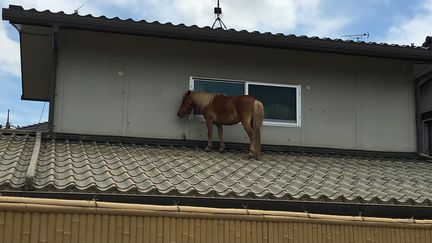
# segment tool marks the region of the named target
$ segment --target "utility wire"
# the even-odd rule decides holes
[[[41,122],[42,117],[45,109],[46,103],[47,102],[44,102],[42,110],[40,116],[38,123],[36,127],[36,131],[38,129]]]

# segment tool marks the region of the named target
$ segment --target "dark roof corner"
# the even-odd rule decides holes
[[[11,4],[9,6],[10,9],[17,10],[23,10],[25,9],[21,6],[19,5],[15,5]]]
[[[427,36],[425,41],[422,45],[422,47],[427,47],[432,48],[432,36]]]
[[[24,10],[22,6],[16,5],[12,5],[12,4],[7,8],[2,8],[2,20],[9,20],[9,16],[8,11],[11,10]]]

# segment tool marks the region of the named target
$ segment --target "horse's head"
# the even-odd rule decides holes
[[[182,118],[187,115],[190,114],[193,108],[193,103],[191,95],[191,91],[189,89],[183,96],[182,102],[177,113],[178,116]]]

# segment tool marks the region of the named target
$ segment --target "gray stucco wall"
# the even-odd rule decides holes
[[[182,94],[188,89],[190,76],[243,80],[302,85],[302,127],[284,127],[264,126],[262,139],[264,144],[272,144],[391,151],[415,151],[414,88],[412,78],[412,63],[393,60],[264,48],[216,44],[79,31],[62,30],[60,34],[59,62],[54,121],[55,132],[171,139],[180,139],[183,132],[190,140],[206,140],[206,128],[203,122],[177,118],[176,114]],[[225,140],[233,142],[249,142],[240,124],[225,128]],[[124,76],[118,76],[118,71],[124,71]]]

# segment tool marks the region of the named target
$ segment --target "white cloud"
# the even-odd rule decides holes
[[[424,43],[426,36],[432,36],[432,0],[425,0],[422,4],[418,6],[416,11],[417,13],[416,15],[410,18],[401,18],[398,24],[391,27],[387,32],[386,38],[386,42],[391,43],[395,43],[400,44],[409,45],[413,43],[418,46]]]
[[[20,75],[20,60],[19,43],[11,39],[7,34],[6,26],[7,22],[2,22],[0,25],[0,74],[6,74],[18,76]]]
[[[20,51],[19,42],[12,39],[8,35],[6,25],[9,24],[5,21],[0,22],[0,75],[9,75],[20,76]],[[30,1],[18,0],[11,4],[17,5],[21,5],[26,9],[35,8],[40,11],[48,9],[53,12],[62,11],[69,13],[73,13],[76,8],[80,7],[82,3],[85,3],[85,0],[46,0]],[[81,10],[80,8],[80,13],[87,13],[98,14],[97,8],[92,8],[91,5],[85,4]],[[0,7],[8,7],[7,4],[2,2]]]
[[[260,1],[256,0],[252,1],[245,1],[236,1],[227,5],[227,10],[229,14],[226,19],[228,23],[232,23],[236,28],[240,29],[268,31],[279,32],[283,32],[294,29],[300,22],[300,16],[304,14],[304,10],[308,9],[313,12],[316,12],[317,5],[317,1],[283,1],[279,0],[275,1]]]
[[[351,21],[347,16],[334,16],[327,14],[326,7],[322,0],[293,0],[289,1],[285,0],[228,0],[220,2],[223,12],[223,22],[230,28],[241,30],[245,29],[251,31],[269,31],[274,33],[281,32],[286,34],[297,32],[304,34],[328,36],[332,36]],[[216,5],[216,1],[206,0],[184,0],[180,1],[176,0],[157,0],[137,1],[115,0],[110,2],[110,6],[117,8],[128,9],[133,17],[136,19],[156,20],[162,22],[172,22],[176,24],[183,23],[188,25],[209,26],[213,24],[215,17],[213,13],[213,9]],[[101,0],[93,0],[94,5],[98,3],[103,4]]]
[[[326,36],[331,36],[349,23],[349,16],[333,16],[326,11],[328,2],[320,0],[226,0],[220,2],[224,13],[223,20],[229,28],[240,30],[280,32],[287,34],[295,32],[303,34]],[[144,19],[150,21],[171,22],[176,24],[183,23],[188,25],[211,26],[214,20],[213,8],[216,4],[216,0],[147,0],[143,1],[137,0],[114,0],[110,1],[102,0],[36,0],[32,1],[22,0],[16,0],[14,4],[22,5],[25,9],[34,8],[40,11],[47,9],[55,12],[60,10],[70,14],[77,8],[84,4],[80,10],[80,14],[105,15],[110,15],[109,10],[122,12],[123,17],[132,17],[136,20]]]

